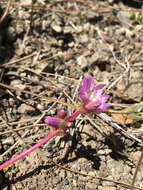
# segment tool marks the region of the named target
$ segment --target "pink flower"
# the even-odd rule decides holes
[[[86,76],[83,80],[83,86],[80,86],[79,90],[80,94],[80,98],[81,98],[84,104],[83,107],[87,112],[92,112],[92,111],[96,113],[96,114],[100,114],[101,112],[106,111],[106,110],[110,105],[106,103],[110,96],[105,94],[103,94],[103,86],[104,88],[105,84],[100,84],[95,87],[94,86],[94,80],[92,76],[88,76],[86,79]]]
[[[45,123],[51,126],[56,129],[60,128],[61,127],[66,125],[64,124],[66,124],[64,120],[54,116],[55,117],[48,116],[50,117],[46,117],[45,119]]]
[[[67,129],[72,127],[73,125],[73,121],[70,120],[71,117],[70,117],[66,119],[63,119],[66,117],[67,113],[68,112],[63,109],[60,109],[57,114],[57,116],[53,116],[53,117],[50,116],[45,118],[45,120],[44,120],[46,124],[47,124],[54,128],[55,130],[60,129],[64,130],[66,132]]]
[[[57,114],[57,118],[58,117],[62,119],[64,119],[66,117],[67,113],[68,112],[63,109],[60,109]]]

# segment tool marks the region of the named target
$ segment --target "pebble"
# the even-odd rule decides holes
[[[100,155],[104,155],[105,154],[105,150],[99,150],[98,153]]]
[[[52,23],[51,26],[52,29],[58,33],[62,32],[62,27],[61,26],[54,23]]]
[[[72,29],[70,26],[65,26],[63,31],[65,35],[66,34],[71,33]]]
[[[110,187],[106,186],[108,187],[103,187],[99,190],[116,190],[116,187]]]
[[[88,35],[86,34],[84,34],[80,36],[80,42],[83,43],[87,43],[89,40]]]
[[[20,24],[17,24],[16,27],[17,34],[19,35],[24,32],[24,25]]]
[[[22,19],[29,19],[30,15],[27,11],[21,10],[19,10],[19,18]]]
[[[61,170],[59,174],[60,177],[64,179],[66,176],[66,172],[63,170]]]
[[[2,144],[5,145],[10,144],[10,145],[14,144],[14,138],[12,136],[7,138],[3,140],[2,139]]]
[[[31,106],[25,104],[21,104],[18,108],[17,112],[22,114],[26,114],[27,113],[31,114],[35,112],[35,108],[34,108]]]
[[[68,47],[74,47],[75,43],[74,42],[70,42],[69,44],[68,42]]]
[[[130,30],[127,28],[126,27],[126,32],[125,36],[128,38],[129,38],[133,37],[134,33],[134,32]]]
[[[12,40],[13,42],[16,38],[15,28],[11,26],[9,26],[8,29],[8,37],[10,41]]]
[[[103,180],[102,185],[108,187],[106,186],[110,187],[108,186],[112,187],[116,186],[116,183],[108,181],[104,181]]]
[[[109,154],[113,151],[111,149],[106,149],[104,150],[107,156]]]
[[[82,55],[77,58],[77,64],[82,67],[80,68],[83,69],[88,66],[88,63],[86,58]]]
[[[127,92],[126,90],[128,96],[134,99],[135,98],[141,99],[142,97],[143,90],[142,89],[142,84],[140,83],[134,83],[132,84],[128,87]]]
[[[128,27],[129,25],[125,23],[126,21],[127,23],[131,23],[131,20],[130,20],[130,13],[129,12],[125,12],[125,11],[120,11],[117,13],[117,17],[119,20],[121,20],[122,24],[123,24],[123,26],[125,26]],[[122,22],[122,21],[124,21]],[[124,22],[124,23],[123,22]]]
[[[31,5],[31,0],[23,0],[25,1],[21,0],[20,1],[20,3],[24,3],[24,5]]]
[[[60,183],[61,179],[59,176],[55,176],[57,177],[54,177],[53,181],[53,185],[56,185]]]
[[[114,0],[108,0],[109,5],[110,4],[113,4],[114,2]]]
[[[141,25],[136,25],[135,27],[135,31],[139,31],[138,32],[142,30],[143,28],[143,26]]]

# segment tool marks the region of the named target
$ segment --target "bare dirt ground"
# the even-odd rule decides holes
[[[0,189],[7,190],[11,189],[14,190],[58,190],[62,189],[69,190],[128,190],[130,185],[141,153],[143,142],[143,131],[141,107],[139,113],[138,121],[134,122],[133,118],[135,114],[129,116],[121,114],[112,114],[113,110],[121,110],[136,103],[140,103],[143,99],[143,90],[142,86],[143,80],[143,14],[142,3],[133,1],[95,0],[37,0],[32,8],[31,0],[20,1],[12,0],[7,15],[0,24],[0,82],[10,85],[13,89],[0,87],[0,162],[2,163],[25,150],[49,134],[50,130],[44,123],[44,118],[49,115],[55,115],[61,104],[45,100],[43,96],[53,97],[71,104],[75,104],[80,102],[78,93],[78,89],[83,77],[89,75],[94,76],[96,83],[103,83],[107,84],[106,93],[110,94],[110,102],[112,105],[110,109],[107,113],[100,116],[93,115],[91,118],[81,115],[75,123],[76,129],[72,138],[68,135],[65,137],[59,136],[26,157],[18,161],[6,170],[0,173]],[[143,161],[140,166],[135,184],[136,188],[143,190]],[[1,18],[9,2],[0,0],[0,16]],[[70,145],[69,150],[65,159],[61,159],[68,144]],[[28,91],[29,93],[20,92],[17,88]],[[70,115],[73,110],[64,106],[68,110]]]

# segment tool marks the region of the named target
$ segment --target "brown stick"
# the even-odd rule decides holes
[[[142,152],[139,159],[135,172],[133,178],[132,183],[130,187],[130,190],[133,190],[135,181],[137,176],[138,171],[142,160],[143,158],[143,150]]]
[[[11,0],[9,0],[8,5],[7,3],[7,7],[3,15],[0,19],[0,23],[4,20],[8,13],[9,8],[10,6]]]

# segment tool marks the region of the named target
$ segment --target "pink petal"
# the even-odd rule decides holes
[[[89,103],[85,105],[85,109],[89,111],[92,111],[96,109],[101,103],[100,101],[90,101]]]
[[[106,87],[106,84],[98,84],[95,88],[95,90],[99,90],[104,88],[105,85]]]
[[[110,95],[102,95],[102,102],[106,102],[110,97]]]
[[[101,111],[102,109],[102,113],[104,111],[106,111],[106,109],[111,105],[104,103],[102,104],[98,107]]]
[[[89,93],[93,91],[94,89],[94,80],[92,76],[88,76],[86,79],[86,76],[83,80],[83,86],[80,86],[79,90],[80,94],[80,98],[84,101],[82,102],[87,102],[88,101]]]
[[[92,76],[88,76],[86,79],[86,76],[83,80],[83,87],[85,91],[90,91],[88,90],[92,91],[94,88],[94,78]]]
[[[93,111],[97,114],[99,114],[103,112],[103,110],[98,107],[98,108],[95,109],[97,110]]]
[[[64,119],[66,117],[67,113],[68,112],[63,109],[60,109],[58,112],[57,116],[60,118]]]
[[[62,121],[60,118],[56,117],[52,117],[48,116],[50,117],[45,118],[45,123],[49,125],[57,128],[61,125]]]

